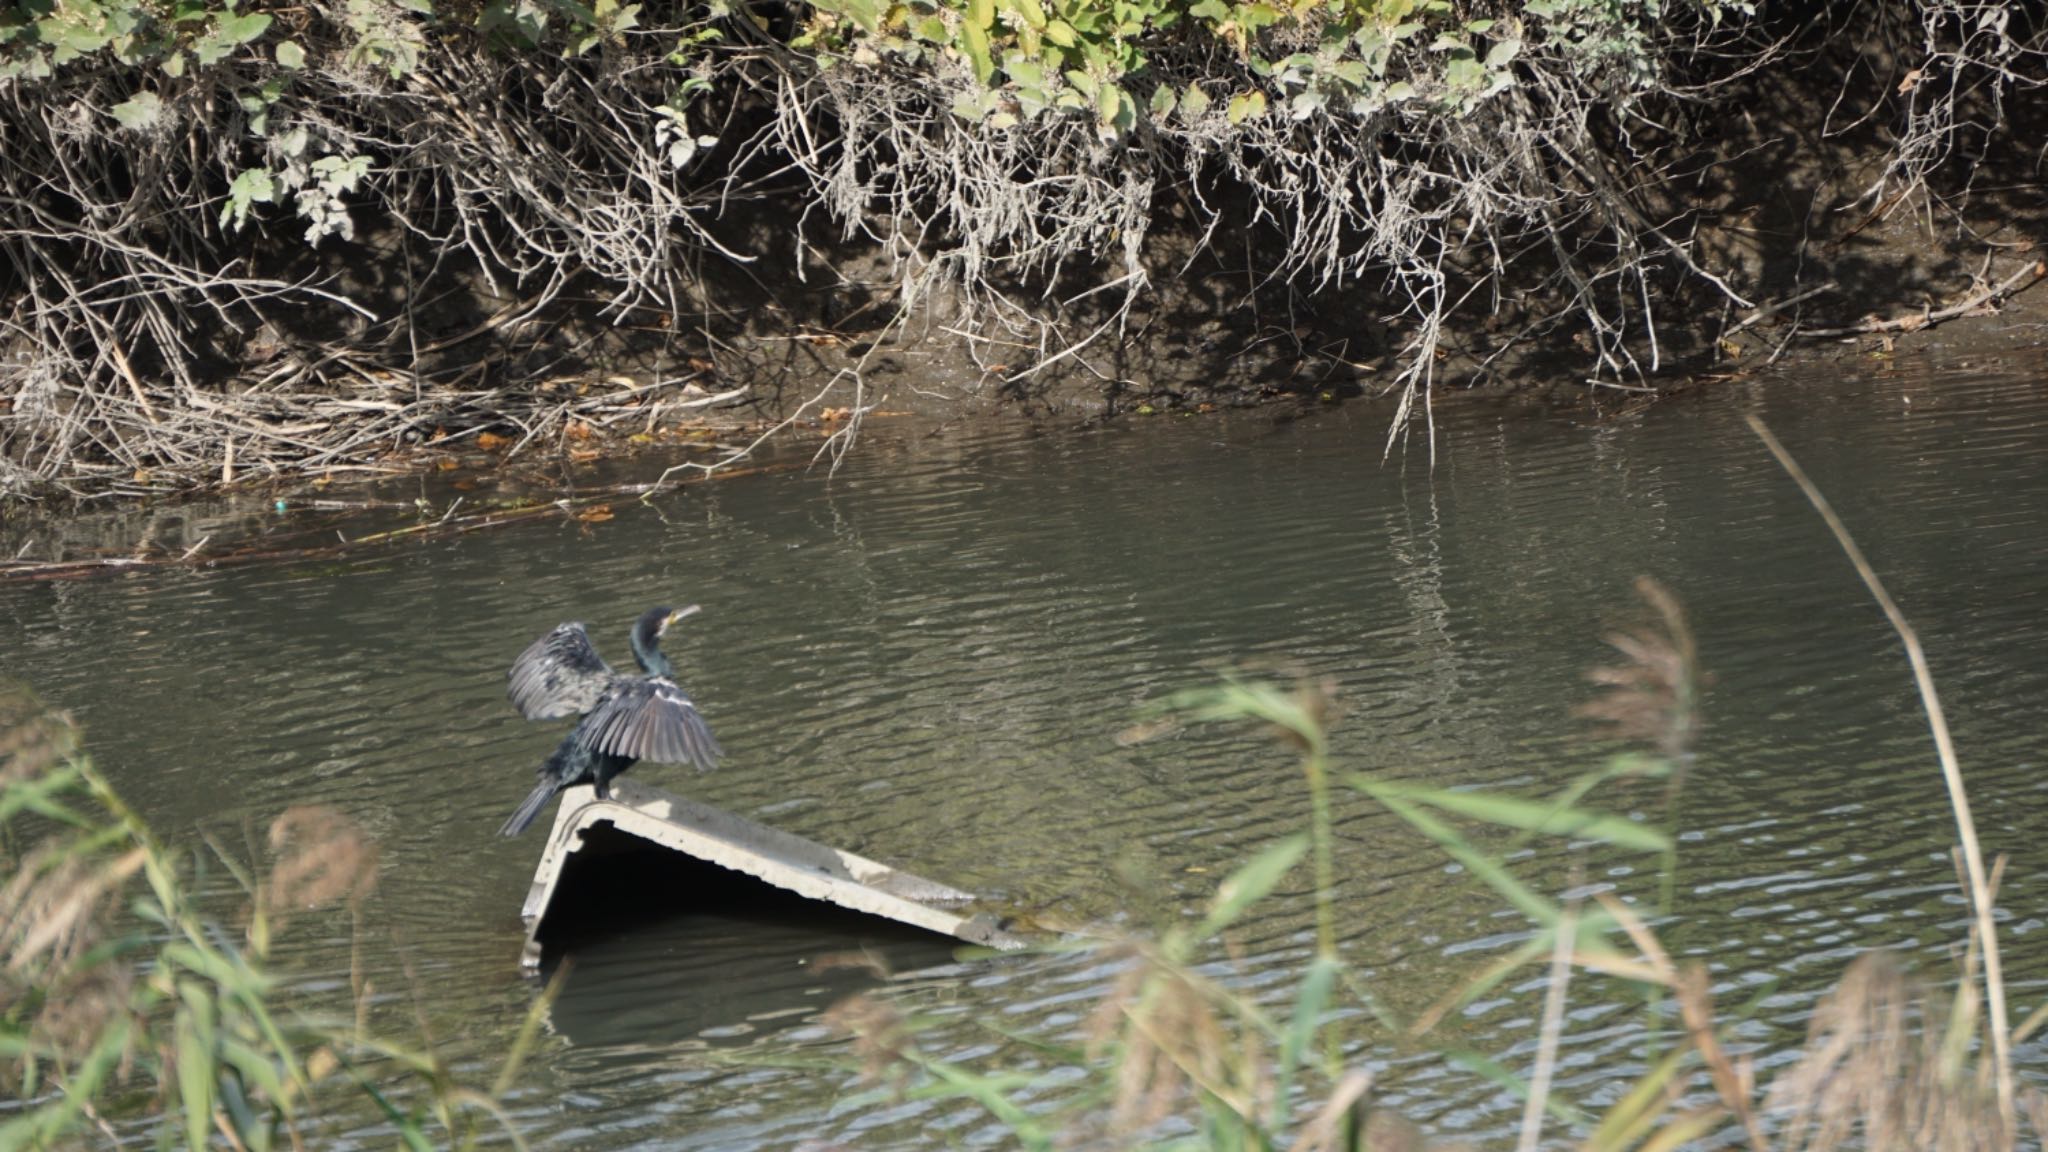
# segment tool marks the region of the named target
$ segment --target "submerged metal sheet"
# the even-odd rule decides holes
[[[598,801],[588,785],[565,790],[522,912],[528,930],[522,963],[531,968],[541,963],[540,929],[555,903],[567,863],[584,845],[587,831],[606,825],[633,838],[748,876],[797,895],[985,946],[1007,949],[1022,946],[1022,941],[997,927],[987,915],[963,916],[957,911],[972,901],[972,895],[723,811],[628,780],[613,780],[610,800]]]

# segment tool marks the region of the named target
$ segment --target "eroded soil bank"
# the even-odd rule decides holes
[[[1792,358],[1891,352],[1926,340],[1989,349],[2036,339],[2048,204],[2039,175],[2048,28],[2022,9],[1991,26],[1944,0],[1778,6],[1693,26],[1674,13],[1581,27],[1575,5],[1481,5],[1491,16],[1444,32],[1489,62],[1486,95],[1459,99],[1442,52],[1411,43],[1387,59],[1410,91],[1396,102],[1262,108],[1250,95],[1302,96],[1259,55],[1164,54],[1124,82],[1160,85],[1140,122],[963,110],[962,95],[1014,93],[1015,81],[824,54],[778,58],[707,48],[690,114],[722,142],[688,162],[645,155],[676,61],[670,31],[726,35],[689,12],[646,7],[641,30],[572,65],[550,52],[508,56],[449,14],[388,86],[363,87],[341,50],[296,27],[309,59],[249,123],[219,121],[197,89],[167,88],[144,130],[81,134],[37,110],[96,116],[131,89],[123,61],[96,58],[0,88],[20,163],[0,179],[31,182],[0,221],[0,253],[20,275],[0,289],[21,320],[0,341],[0,498],[54,508],[228,489],[299,502],[364,481],[453,470],[512,471],[532,491],[582,491],[579,471],[620,455],[659,451],[687,477],[734,465],[782,434],[836,433],[835,454],[877,419],[1095,419],[1246,404],[1384,401],[1393,436],[1425,434],[1432,410],[1472,391],[1607,409]],[[248,177],[311,140],[298,126],[361,179],[315,204],[258,199]],[[233,88],[280,66],[259,53],[206,74]],[[1227,93],[1234,112],[1190,110],[1189,92]],[[773,34],[792,36],[823,9],[798,9]],[[1291,52],[1305,25],[1256,48]],[[615,140],[597,115],[625,117]]]

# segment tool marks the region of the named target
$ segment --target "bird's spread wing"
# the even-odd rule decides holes
[[[579,728],[588,746],[602,753],[661,763],[688,763],[704,771],[713,767],[722,751],[694,704],[676,683],[661,677],[616,679]]]
[[[616,676],[595,650],[581,622],[563,623],[528,647],[514,662],[509,675],[509,697],[524,717],[535,720],[552,719],[591,711]]]

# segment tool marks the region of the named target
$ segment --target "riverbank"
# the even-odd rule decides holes
[[[16,506],[0,524],[0,583],[259,564],[330,564],[392,548],[550,519],[592,531],[640,502],[690,498],[697,486],[780,472],[832,472],[844,451],[903,455],[906,446],[1033,430],[1070,437],[1121,424],[1139,426],[1158,421],[1268,420],[1274,425],[1327,419],[1386,430],[1400,401],[1353,381],[1308,392],[1236,393],[1184,390],[1138,398],[1111,410],[1093,393],[1048,397],[1034,408],[975,393],[898,402],[896,391],[882,391],[858,424],[846,407],[815,407],[775,421],[750,417],[746,401],[721,391],[713,405],[667,419],[650,434],[636,414],[611,432],[574,426],[513,453],[512,441],[487,433],[427,440],[368,468],[309,479],[244,473],[231,482],[186,491]],[[1795,340],[1754,325],[1740,334],[1753,354],[1730,357],[1718,368],[1665,380],[1655,389],[1614,388],[1554,375],[1485,388],[1447,389],[1434,400],[1434,419],[1591,423],[1630,419],[1659,404],[1716,404],[1723,395],[1835,373],[1934,380],[2038,365],[2048,342],[2048,288],[2010,296],[1997,308],[1888,333]],[[1396,445],[1387,467],[1400,472],[1403,458],[1432,451],[1421,429]],[[638,411],[664,410],[662,399],[635,389]],[[1360,449],[1376,457],[1388,444],[1370,435]],[[1939,395],[1921,389],[1917,404],[1940,405]]]
[[[1414,434],[1449,393],[1553,381],[1628,397],[1789,355],[1807,337],[1877,339],[2027,295],[2048,224],[2031,142],[2041,137],[2048,25],[2024,12],[1986,24],[1948,0],[1768,7],[1706,1],[1677,12],[1556,0],[1484,0],[1458,8],[1385,0],[1283,10],[1260,3],[1048,15],[1035,0],[943,0],[930,20],[834,2],[759,13],[652,4],[529,24],[500,12],[323,5],[197,12],[182,32],[128,11],[134,0],[93,0],[88,9],[42,14],[0,37],[0,115],[19,162],[0,174],[0,252],[17,272],[0,303],[20,319],[0,339],[0,499],[125,498],[441,465],[434,443],[501,443],[500,457],[569,457],[678,434],[755,432],[840,413],[851,429],[879,406],[940,417],[992,409],[1071,418],[1286,399],[1390,398],[1390,436]]]

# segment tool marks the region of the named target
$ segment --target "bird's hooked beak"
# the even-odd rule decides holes
[[[669,627],[681,619],[696,614],[701,610],[699,605],[693,604],[672,611],[663,621],[656,635],[664,635]]]

